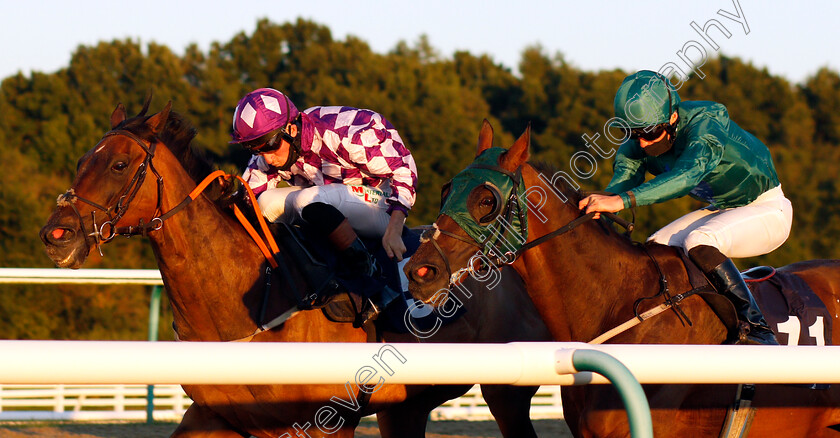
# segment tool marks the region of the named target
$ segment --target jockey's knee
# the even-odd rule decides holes
[[[670,235],[665,235],[662,233],[657,232],[648,237],[646,242],[651,243],[655,243],[670,246],[675,246],[669,241],[671,240]]]
[[[708,232],[702,229],[696,229],[687,235],[682,246],[687,252],[699,246],[709,246],[717,249],[722,253],[728,256],[729,252],[729,245],[722,241],[722,240],[718,234]]]
[[[298,189],[291,187],[286,187],[282,188],[270,189],[264,192],[258,197],[257,202],[263,214],[269,221],[274,222],[279,220],[289,212],[287,206],[289,199]]]
[[[321,187],[317,186],[300,189],[288,197],[285,204],[288,211],[287,214],[294,215],[294,218],[303,218],[303,210],[309,205],[316,203],[325,203],[329,204],[329,202],[323,200],[320,191]]]

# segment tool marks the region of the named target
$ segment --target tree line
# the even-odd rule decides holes
[[[93,146],[108,128],[108,118],[119,101],[135,114],[149,92],[153,92],[151,111],[158,111],[169,101],[198,128],[197,146],[221,168],[238,174],[249,158],[241,148],[228,145],[233,110],[240,96],[258,87],[274,87],[287,93],[300,109],[317,105],[342,105],[374,109],[393,122],[414,155],[420,179],[417,202],[409,218],[409,225],[430,224],[438,213],[440,187],[473,159],[480,122],[486,117],[495,127],[497,146],[508,146],[529,124],[532,130],[532,159],[551,163],[571,174],[570,160],[576,152],[590,150],[585,139],[599,132],[602,151],[613,146],[605,140],[604,125],[613,115],[613,96],[627,70],[584,71],[567,62],[561,54],[547,54],[539,45],[523,48],[517,74],[488,55],[459,52],[443,58],[423,36],[413,43],[401,42],[386,53],[376,53],[359,38],[334,39],[328,27],[303,19],[279,24],[262,19],[251,33],[241,32],[227,42],[214,42],[206,52],[192,44],[180,56],[166,46],[125,39],[78,47],[65,67],[53,73],[18,74],[1,80],[0,98],[0,267],[50,267],[37,234],[55,205],[56,196],[70,186],[78,158]],[[798,85],[740,59],[721,56],[704,64],[705,78],[689,77],[679,91],[683,100],[714,100],[726,105],[734,121],[766,143],[772,152],[783,187],[794,206],[794,225],[789,241],[768,256],[737,261],[742,268],[760,264],[780,265],[806,259],[839,257],[834,245],[840,235],[840,181],[840,112],[840,75],[824,67]],[[149,294],[140,287],[4,286],[0,295],[0,338],[144,339]],[[155,268],[149,245],[139,240],[118,239],[104,247],[105,257],[92,256],[86,268]],[[638,209],[636,239],[640,240],[677,217],[702,205],[687,198]],[[587,162],[586,178],[577,180],[585,190],[605,188],[612,174],[611,159]]]

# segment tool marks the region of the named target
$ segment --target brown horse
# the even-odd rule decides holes
[[[674,295],[691,290],[688,273],[675,248],[655,245],[646,250],[598,221],[588,220],[577,207],[580,196],[569,181],[561,181],[562,173],[529,164],[529,129],[507,150],[492,147],[493,132],[486,120],[479,136],[477,157],[484,152],[496,162],[480,164],[479,159],[444,189],[444,195],[456,197],[462,209],[447,210],[436,219],[437,234],[419,248],[405,269],[410,279],[410,291],[415,298],[429,302],[434,295],[483,262],[510,262],[523,278],[531,298],[556,341],[589,341],[634,317],[634,301],[661,290],[660,267]],[[752,405],[758,409],[749,435],[756,437],[784,436],[803,437],[837,436],[840,419],[840,389],[835,384],[830,390],[814,390],[782,385],[758,385]],[[645,389],[650,403],[656,436],[689,437],[716,437],[721,431],[728,406],[734,402],[735,385],[645,385]],[[616,343],[720,344],[726,340],[727,330],[701,298],[689,297],[680,306],[694,326],[683,325],[675,312],[663,313],[611,339]],[[616,392],[608,386],[594,385],[563,389],[565,419],[576,436],[623,437],[629,434],[626,418]],[[810,261],[790,265],[780,270],[797,273],[819,295],[832,315],[840,315],[840,261]],[[519,249],[506,252],[501,245],[478,258],[481,247],[470,234],[510,211],[505,217],[507,225],[516,220],[528,224]],[[465,177],[480,171],[499,173],[495,183]],[[500,188],[504,182],[522,190],[508,197]],[[524,208],[518,208],[514,198],[524,192],[527,199],[527,215]],[[834,316],[833,339],[838,339],[840,324]],[[644,303],[640,311],[663,303],[661,296],[655,304]],[[509,233],[502,240],[516,244],[516,235]]]
[[[197,132],[186,120],[170,110],[171,103],[157,114],[146,116],[149,100],[137,117],[128,118],[122,104],[111,114],[110,130],[97,145],[80,158],[72,187],[62,197],[40,234],[49,256],[59,267],[80,268],[92,250],[119,234],[141,234],[149,237],[172,306],[174,322],[179,339],[187,341],[314,342],[366,342],[366,333],[349,325],[330,322],[321,311],[299,311],[277,328],[258,330],[264,309],[266,320],[295,306],[283,289],[305,284],[304,278],[291,262],[288,277],[273,281],[270,290],[266,291],[267,260],[242,225],[210,196],[193,192],[198,182],[211,173],[209,164],[194,155],[190,143]],[[351,437],[361,417],[377,412],[382,436],[423,437],[429,412],[438,405],[467,391],[469,386],[411,386],[387,384],[387,374],[367,375],[370,382],[385,381],[377,389],[366,386],[368,393],[349,375],[347,385],[188,385],[183,388],[194,401],[172,437],[281,437],[329,435],[339,437]],[[505,436],[535,436],[528,414],[530,399],[537,388],[491,387],[486,394]],[[537,340],[548,336],[538,317],[532,333],[508,330],[500,340]],[[479,310],[502,314],[518,306],[508,305],[503,296]],[[414,336],[385,333],[387,342],[413,342]],[[505,280],[511,289],[523,288],[514,275]],[[243,374],[249,366],[271,366],[243,358]],[[478,331],[466,341],[493,341]],[[272,297],[264,307],[263,295]]]

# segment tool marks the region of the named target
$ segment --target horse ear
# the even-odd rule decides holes
[[[110,118],[111,129],[113,129],[117,126],[127,118],[125,107],[120,103],[119,103],[113,112]]]
[[[152,98],[152,89],[149,89],[149,91],[146,98],[143,106],[141,110],[138,114],[137,117],[141,117],[145,116],[150,106],[150,105]]]
[[[484,119],[482,125],[479,136],[477,149],[476,156],[480,155],[484,151],[492,147],[494,132],[492,127],[487,119]]]
[[[500,159],[500,165],[507,170],[513,172],[528,160],[529,156],[530,136],[530,122],[524,132],[516,141],[507,152],[502,155]]]
[[[150,128],[155,135],[158,135],[163,129],[169,116],[172,104],[170,100],[163,110],[149,118],[146,123]]]

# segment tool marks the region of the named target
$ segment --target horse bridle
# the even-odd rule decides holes
[[[106,207],[93,201],[77,195],[73,189],[69,189],[57,199],[59,206],[69,204],[77,215],[83,234],[93,239],[98,251],[102,255],[101,245],[110,241],[117,235],[129,236],[140,235],[145,236],[151,231],[159,230],[165,221],[193,199],[189,198],[165,214],[161,214],[163,179],[154,166],[153,162],[157,141],[151,140],[147,146],[139,136],[127,130],[113,130],[106,133],[97,145],[101,144],[108,137],[120,135],[131,139],[145,151],[146,155],[119,199],[112,207]],[[152,219],[145,223],[141,217],[137,226],[116,227],[116,223],[123,217],[145,181],[149,169],[153,172],[157,182],[157,204]],[[95,208],[91,211],[92,231],[88,232],[81,214],[75,204],[76,199]],[[101,225],[97,225],[96,210],[101,210],[107,219]]]
[[[421,242],[431,242],[438,253],[443,260],[449,276],[449,286],[456,285],[463,279],[464,275],[483,271],[482,260],[489,261],[487,268],[498,268],[502,265],[512,265],[519,256],[528,250],[568,232],[594,217],[596,213],[592,212],[578,217],[563,226],[536,239],[525,243],[513,252],[507,252],[503,256],[499,254],[498,242],[501,237],[501,228],[491,239],[487,239],[484,246],[480,241],[473,238],[464,237],[448,231],[440,229],[436,222],[421,235]],[[478,248],[474,254],[469,258],[466,267],[453,272],[448,258],[443,250],[437,242],[437,237],[441,235],[452,238]],[[523,184],[522,177],[522,166],[518,167],[515,173],[496,165],[478,164],[474,163],[468,167],[488,169],[504,174],[513,181],[513,189],[502,211],[497,207],[493,210],[498,214],[487,222],[494,220],[503,214],[506,221],[510,221],[514,203],[519,201],[516,188]],[[612,213],[600,213],[618,223],[631,232],[634,226],[632,222],[627,221]],[[495,193],[492,184],[484,183],[486,187],[492,191],[497,203],[501,198],[497,188]],[[517,208],[520,215],[526,214],[525,210],[518,203]],[[528,230],[525,226],[523,230],[523,239],[527,240]],[[487,255],[481,254],[482,249],[490,248]],[[484,221],[489,215],[487,215],[480,220]],[[525,223],[520,216],[521,223]]]
[[[162,214],[163,178],[155,168],[153,161],[157,141],[153,138],[147,147],[141,138],[128,130],[112,130],[105,134],[99,144],[109,136],[122,135],[130,138],[146,152],[146,156],[138,168],[124,192],[114,206],[106,207],[76,194],[72,188],[58,197],[58,205],[70,204],[77,216],[84,235],[94,238],[97,248],[102,256],[101,245],[111,240],[117,235],[128,236],[140,235],[145,236],[151,231],[156,231],[162,228],[163,222],[183,209],[199,196],[217,178],[235,179],[242,183],[254,209],[264,237],[260,235],[237,206],[233,206],[234,214],[257,245],[267,260],[269,265],[266,269],[266,290],[260,311],[260,321],[256,330],[249,335],[234,340],[248,342],[260,333],[279,326],[299,310],[306,310],[295,306],[266,323],[262,324],[271,283],[272,269],[281,268],[281,278],[286,280],[294,292],[299,289],[285,263],[275,240],[271,234],[263,216],[259,211],[257,201],[253,191],[242,177],[228,175],[222,170],[216,170],[208,175],[176,206]],[[157,183],[157,201],[154,216],[148,223],[141,218],[137,226],[118,227],[114,226],[123,216],[136,196],[146,177],[149,168],[155,176]],[[108,220],[98,227],[96,223],[95,210],[91,212],[93,231],[87,234],[82,216],[75,204],[76,199],[104,212]],[[106,226],[110,227],[108,236],[104,232]],[[296,297],[299,303],[302,297]]]

